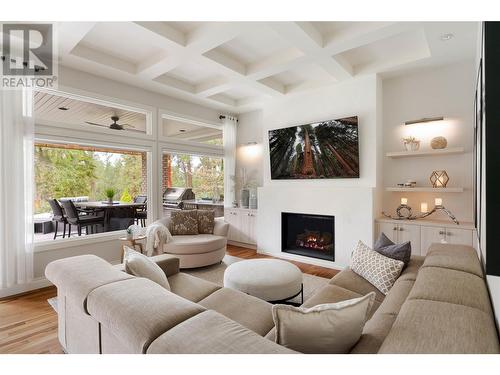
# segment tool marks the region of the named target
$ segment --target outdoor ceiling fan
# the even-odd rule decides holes
[[[110,129],[119,130],[124,130],[125,127],[134,129],[136,128],[132,125],[128,124],[118,124],[119,118],[118,116],[111,116],[111,121],[112,119],[113,123],[109,125],[105,125],[87,121],[84,122],[91,125],[109,127]]]

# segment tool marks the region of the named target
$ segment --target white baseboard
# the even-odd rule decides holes
[[[53,285],[49,280],[43,277],[32,280],[32,281],[28,283],[15,285],[4,289],[0,289],[0,298],[3,298],[23,293]]]
[[[226,242],[230,245],[246,248],[256,250],[257,248],[258,247],[254,244],[243,243],[235,241],[229,240]]]

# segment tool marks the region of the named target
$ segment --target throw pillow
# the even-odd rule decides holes
[[[319,354],[337,354],[348,353],[361,337],[362,331],[374,301],[375,293],[371,292],[365,296],[335,303],[318,305],[311,308],[295,307],[287,305],[273,305],[272,310],[276,331],[275,342],[291,349],[304,353]]]
[[[196,210],[182,210],[178,211],[171,211],[171,218],[170,231],[172,235],[193,235],[198,234],[198,216]]]
[[[404,262],[405,266],[407,266],[410,260],[411,256],[411,245],[410,241],[405,242],[400,244],[396,244],[392,241],[383,233],[381,233],[374,246],[374,250],[383,255],[393,259],[399,260]]]
[[[385,295],[388,293],[399,276],[404,266],[403,262],[398,260],[392,259],[381,254],[371,249],[359,240],[357,247],[352,254],[350,269],[354,272],[367,280]]]
[[[215,222],[215,211],[213,210],[199,210],[197,211],[198,219],[198,233],[203,234],[213,234]]]
[[[125,247],[125,251],[124,258],[125,268],[126,272],[132,275],[139,277],[143,277],[155,282],[166,289],[170,291],[170,286],[166,275],[162,269],[153,261],[148,257],[126,246]]]

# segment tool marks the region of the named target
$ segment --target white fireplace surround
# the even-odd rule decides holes
[[[333,187],[273,186],[265,186],[258,189],[259,209],[259,219],[257,223],[258,252],[284,258],[341,270],[349,265],[351,253],[360,239],[369,246],[373,243],[374,229],[374,217],[372,208],[374,203],[374,189],[370,187],[359,187],[341,188]],[[335,216],[335,258],[334,262],[286,253],[281,251],[281,212],[292,212],[309,214],[330,215]]]

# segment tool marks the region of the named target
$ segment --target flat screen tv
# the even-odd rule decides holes
[[[345,178],[359,178],[359,153],[358,130],[358,117],[350,117],[313,123],[269,131],[269,140],[271,175],[271,179],[322,179]]]

